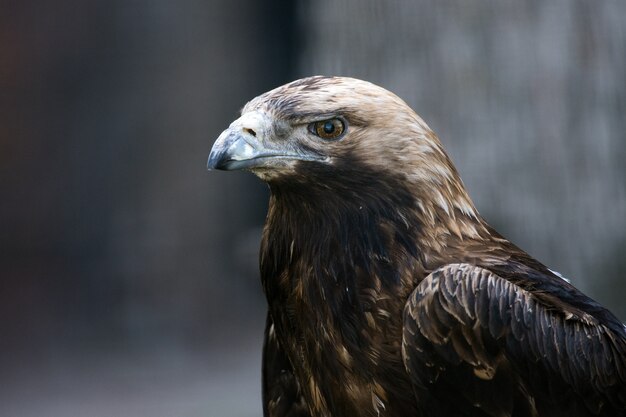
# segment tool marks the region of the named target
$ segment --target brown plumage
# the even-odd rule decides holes
[[[360,80],[336,77],[312,77],[293,82],[254,98],[212,147],[208,168],[250,170],[271,186],[270,204],[261,246],[261,276],[269,307],[263,361],[264,416],[626,416],[626,328],[609,312],[494,231],[478,214],[456,171],[434,133],[402,100],[384,89]]]

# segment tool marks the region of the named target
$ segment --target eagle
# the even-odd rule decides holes
[[[464,416],[523,417],[626,416],[626,327],[612,313],[496,232],[479,214],[439,139],[420,117],[398,96],[369,82],[345,77],[313,76],[292,82],[253,98],[213,145],[208,161],[209,170],[249,170],[270,186],[270,200],[260,248],[261,279],[268,306],[262,365],[263,412],[266,417]]]

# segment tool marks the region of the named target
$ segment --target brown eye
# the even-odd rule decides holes
[[[314,134],[318,136],[323,139],[336,139],[344,133],[345,129],[345,124],[343,120],[338,118],[332,119],[311,123],[309,126],[309,130]]]

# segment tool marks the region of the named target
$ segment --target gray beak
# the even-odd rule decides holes
[[[261,158],[267,154],[257,139],[249,133],[236,129],[229,128],[220,135],[211,150],[206,167],[210,170],[216,169],[221,170],[235,170],[249,168],[253,166],[255,160]]]

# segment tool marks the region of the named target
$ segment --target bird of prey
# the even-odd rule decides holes
[[[454,416],[564,416],[626,416],[626,327],[610,312],[495,231],[477,212],[456,170],[435,134],[404,101],[381,87],[353,78],[316,76],[291,82],[254,98],[243,108],[242,113],[215,141],[208,160],[208,169],[251,171],[269,185],[271,197],[260,249],[261,278],[268,305],[263,361],[263,407],[265,417]]]

